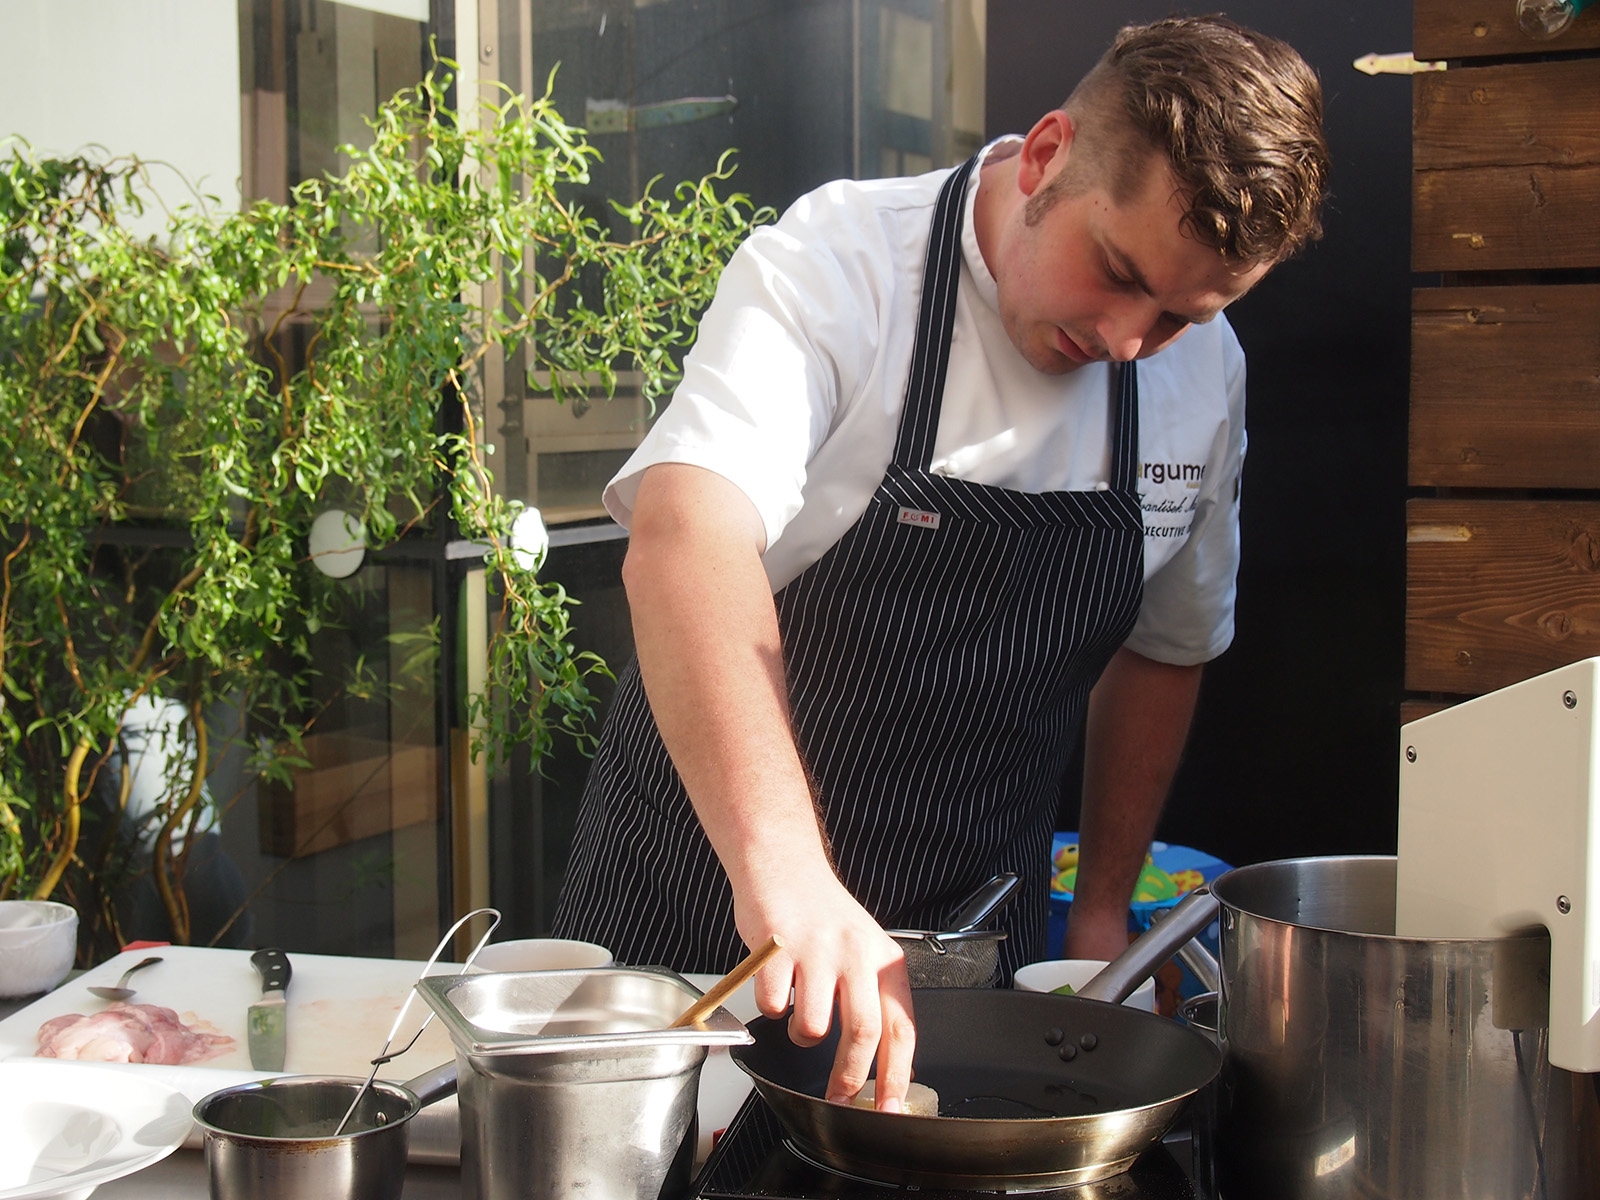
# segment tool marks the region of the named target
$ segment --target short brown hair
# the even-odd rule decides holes
[[[1122,28],[1108,51],[1061,106],[1075,122],[1074,149],[1082,151],[1047,191],[1087,186],[1081,167],[1109,173],[1112,195],[1125,200],[1143,179],[1148,156],[1139,145],[1163,154],[1189,207],[1181,223],[1190,234],[1234,262],[1274,263],[1289,257],[1321,235],[1320,211],[1329,169],[1320,84],[1314,72],[1291,46],[1219,16],[1168,19]],[[1032,199],[1045,208],[1054,200],[1041,194]],[[1029,219],[1038,219],[1030,201]]]

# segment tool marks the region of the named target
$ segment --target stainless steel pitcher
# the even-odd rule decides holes
[[[1233,1200],[1587,1200],[1600,1195],[1600,1078],[1552,1068],[1546,1058],[1549,947],[1544,934],[1488,940],[1413,940],[1394,937],[1396,861],[1393,857],[1329,857],[1264,863],[1230,871],[1211,885],[1222,906],[1220,1040],[1225,1057],[1217,1095],[1216,1163],[1221,1194]]]
[[[717,1009],[703,1024],[683,1029],[666,1028],[700,993],[677,974],[659,969],[610,967],[597,969],[428,977],[416,987],[450,1031],[457,1058],[462,1139],[462,1192],[470,1200],[651,1200],[680,1193],[687,1184],[694,1147],[699,1075],[710,1045],[747,1044],[751,1035],[726,1009]]]

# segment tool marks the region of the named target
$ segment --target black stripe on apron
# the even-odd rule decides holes
[[[924,270],[914,356],[893,459],[861,519],[829,551],[775,596],[788,678],[795,738],[813,780],[841,880],[886,927],[938,929],[971,891],[1000,870],[1023,876],[1019,897],[1002,913],[1004,982],[1020,964],[1044,956],[1053,820],[1075,729],[1094,682],[1133,627],[1143,594],[1143,519],[1135,489],[1138,449],[1137,373],[1132,363],[1111,373],[1109,487],[1096,491],[1027,493],[936,475],[930,469],[943,397],[959,275],[968,163],[947,178],[935,209]],[[731,891],[655,727],[634,663],[624,672],[591,770],[554,932],[605,943],[620,961],[711,973],[730,969],[744,951],[733,924]]]

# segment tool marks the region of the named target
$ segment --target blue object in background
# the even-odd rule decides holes
[[[1207,884],[1231,868],[1230,864],[1196,849],[1156,841],[1151,844],[1149,854],[1155,865],[1170,874],[1188,870],[1198,870]],[[1061,958],[1072,899],[1072,892],[1056,890],[1053,885],[1050,896],[1047,947],[1049,958]],[[1131,934],[1140,935],[1152,926],[1156,911],[1173,908],[1182,898],[1181,893],[1173,898],[1157,901],[1133,902],[1130,907],[1128,928]],[[1214,956],[1220,954],[1218,922],[1213,922],[1199,937],[1200,942],[1208,948]],[[1052,848],[1052,880],[1054,876],[1054,856],[1062,847],[1078,842],[1077,832],[1059,832],[1054,833]],[[1202,988],[1187,967],[1183,967],[1182,996],[1186,998],[1200,993]]]

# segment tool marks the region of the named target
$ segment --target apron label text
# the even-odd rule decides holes
[[[938,529],[940,522],[940,514],[936,512],[930,512],[903,506],[898,510],[898,523],[933,529]]]

